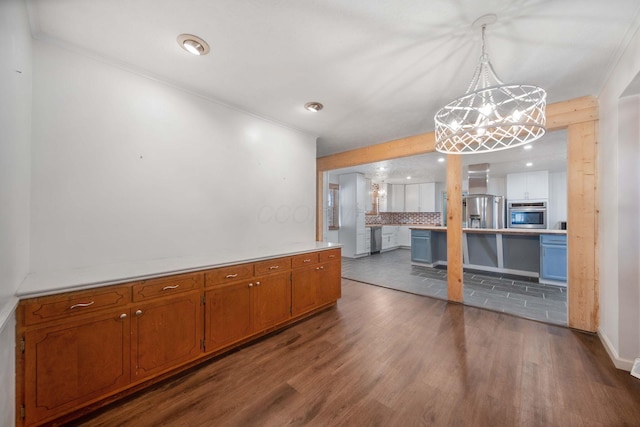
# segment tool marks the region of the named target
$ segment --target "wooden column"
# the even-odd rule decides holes
[[[597,331],[599,310],[598,299],[598,264],[597,247],[598,225],[597,190],[597,121],[590,121],[568,126],[567,159],[568,164],[567,173],[568,215],[567,220],[568,238],[568,323],[570,327],[593,332]]]
[[[448,284],[448,301],[463,302],[463,264],[462,235],[462,155],[447,155],[446,187],[447,191],[447,266]]]

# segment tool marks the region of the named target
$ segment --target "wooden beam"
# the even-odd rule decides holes
[[[448,300],[456,302],[463,302],[463,274],[462,225],[462,157],[459,155],[447,155],[446,187],[447,191],[447,262]]]
[[[317,170],[323,171],[364,164],[388,159],[405,157],[418,154],[425,154],[435,151],[435,137],[433,132],[432,132],[400,139],[343,152],[323,157],[317,158]]]
[[[546,111],[546,125],[547,131],[553,131],[567,128],[570,124],[576,124],[586,122],[591,122],[599,119],[598,100],[594,97],[583,97],[548,105]]]
[[[597,331],[599,308],[598,304],[597,229],[598,216],[597,201],[597,170],[596,166],[597,154],[597,129],[596,122],[586,122],[568,126],[567,160],[569,165],[567,174],[568,198],[568,306],[568,322],[570,327],[593,332]]]
[[[430,132],[365,147],[317,158],[317,170],[322,171],[337,169],[391,159],[429,153],[435,151],[435,132]],[[564,129],[571,124],[593,121],[598,119],[598,101],[596,97],[587,96],[548,105],[546,109],[546,122],[548,131]]]

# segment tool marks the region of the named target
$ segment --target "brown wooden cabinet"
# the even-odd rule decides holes
[[[206,298],[207,307],[205,328],[207,332],[206,345],[207,352],[217,351],[234,343],[244,340],[254,334],[290,320],[291,314],[291,287],[290,258],[255,263],[254,270],[258,274],[246,280],[228,283],[229,276],[228,271],[221,272],[217,269],[207,272],[205,281],[207,285]],[[243,271],[247,268],[245,264]],[[247,277],[247,273],[242,276]]]
[[[75,317],[69,322],[35,328],[24,332],[24,401],[25,425],[32,425],[70,411],[128,384],[130,380],[130,318],[127,306],[81,317]]]
[[[132,361],[132,381],[137,381],[173,368],[198,357],[203,352],[203,308],[202,289],[204,282],[204,274],[197,273],[143,281],[133,285],[133,296],[131,329]]]
[[[32,426],[72,419],[79,410],[89,405],[100,406],[112,395],[124,396],[141,385],[151,384],[161,376],[170,374],[303,317],[307,313],[335,302],[340,296],[340,248],[223,267],[202,272],[174,275],[124,284],[27,299],[20,302],[17,313],[17,390],[18,426]]]
[[[316,253],[314,258],[307,255],[294,257],[293,261],[292,288],[292,315],[296,316],[313,310],[319,307],[336,301],[341,295],[341,266],[340,249]]]
[[[226,347],[247,337],[252,333],[251,299],[253,282],[242,281],[220,285],[206,291],[206,351],[211,352]],[[209,280],[209,274],[206,279]]]

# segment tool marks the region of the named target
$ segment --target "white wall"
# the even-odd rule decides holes
[[[599,332],[616,365],[621,368],[629,369],[634,358],[640,356],[640,279],[637,272],[625,269],[624,265],[637,264],[640,259],[638,244],[629,244],[640,239],[637,223],[637,215],[629,215],[624,211],[630,206],[639,206],[640,195],[637,181],[632,192],[620,188],[620,183],[629,180],[637,180],[638,154],[638,140],[621,136],[618,129],[637,126],[638,117],[632,118],[625,117],[623,95],[640,71],[640,34],[636,31],[622,56],[609,77],[599,97],[600,118],[599,131],[599,178],[600,212],[599,221],[600,281],[600,325]],[[633,157],[631,161],[624,161],[630,152]],[[626,234],[630,239],[619,239]],[[618,113],[622,107],[623,115]]]
[[[37,40],[34,44],[34,83],[31,239],[31,271],[36,272],[83,267],[99,264],[202,254],[227,248],[252,246],[257,247],[315,240],[315,138],[235,110],[145,77]]]
[[[14,425],[15,413],[15,309],[16,301],[13,294],[28,272],[29,254],[30,140],[31,116],[31,84],[32,76],[31,53],[31,40],[28,18],[23,0],[0,0],[0,87],[0,386],[2,390],[0,401],[0,426]]]
[[[560,229],[560,222],[567,220],[567,172],[549,172],[549,188],[548,211],[548,229]]]

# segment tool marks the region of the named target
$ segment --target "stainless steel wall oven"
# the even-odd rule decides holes
[[[514,228],[539,229],[547,229],[547,206],[546,202],[543,201],[539,202],[508,202],[508,228]]]

